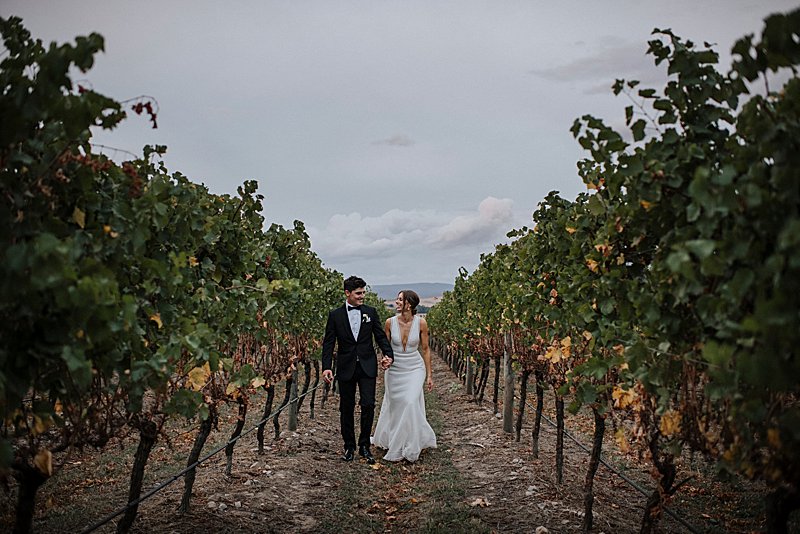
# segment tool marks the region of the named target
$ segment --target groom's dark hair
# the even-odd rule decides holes
[[[356,289],[366,287],[366,282],[362,278],[355,276],[351,276],[344,280],[344,290],[350,292]]]

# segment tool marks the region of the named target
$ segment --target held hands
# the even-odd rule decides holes
[[[322,377],[325,382],[329,384],[332,383],[333,379],[333,375],[332,371],[329,368],[328,370],[324,370],[322,373]]]
[[[381,367],[384,371],[390,368],[392,366],[393,360],[387,356],[384,356],[381,360],[380,365],[381,363]]]

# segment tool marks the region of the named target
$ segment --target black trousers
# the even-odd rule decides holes
[[[367,377],[358,363],[353,376],[349,381],[339,380],[340,400],[340,423],[345,449],[356,449],[354,422],[355,397],[357,387],[359,391],[359,403],[361,407],[359,446],[370,446],[370,437],[374,419],[375,405],[376,377]]]

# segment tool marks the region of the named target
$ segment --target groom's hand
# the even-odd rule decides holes
[[[332,372],[329,368],[328,370],[324,370],[322,374],[322,377],[325,382],[329,384],[333,381],[333,374]]]
[[[381,361],[381,366],[383,370],[387,370],[390,367],[392,363],[392,359],[387,356],[384,356]]]

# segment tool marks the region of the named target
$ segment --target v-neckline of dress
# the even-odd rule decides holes
[[[411,330],[413,327],[416,316],[412,316],[412,319],[409,325],[408,335],[405,343],[403,343],[402,330],[402,326],[399,319],[399,316],[396,316],[398,330],[400,337],[400,342],[404,353],[407,352],[407,343],[410,338]]]

